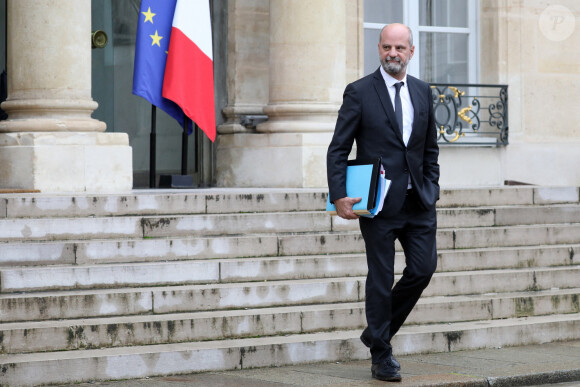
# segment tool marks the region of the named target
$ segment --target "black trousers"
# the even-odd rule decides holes
[[[359,221],[362,235],[365,242],[368,268],[365,290],[366,294],[365,306],[368,327],[363,334],[369,343],[373,363],[378,363],[392,353],[390,341],[405,321],[430,281],[437,265],[436,236],[437,221],[435,208],[426,211],[419,206],[412,193],[409,193],[400,212],[394,216],[382,217],[380,214],[374,218],[361,217]],[[401,277],[393,288],[394,274],[395,239],[399,240],[404,250],[406,266]]]

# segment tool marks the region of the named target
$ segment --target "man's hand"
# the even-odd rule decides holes
[[[355,214],[352,209],[353,205],[361,201],[363,199],[360,197],[356,198],[345,197],[333,201],[337,211],[338,216],[344,219],[358,219],[359,215]]]

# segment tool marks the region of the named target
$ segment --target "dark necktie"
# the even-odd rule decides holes
[[[395,102],[395,110],[396,118],[401,134],[402,136],[403,134],[403,124],[402,105],[400,95],[400,89],[403,85],[403,82],[399,82],[394,85],[396,89]]]

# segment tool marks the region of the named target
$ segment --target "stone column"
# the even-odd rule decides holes
[[[218,184],[224,186],[322,187],[326,186],[326,151],[331,138],[346,81],[347,65],[346,34],[358,35],[358,31],[349,30],[350,24],[347,19],[348,0],[317,0],[313,1],[271,0],[269,10],[270,23],[269,62],[269,103],[263,109],[269,120],[257,126],[257,133],[242,133],[219,136],[217,159]]]
[[[8,120],[0,122],[0,162],[3,166],[0,176],[0,188],[30,189],[45,192],[110,192],[127,191],[132,188],[132,160],[127,133],[103,133],[106,129],[106,123],[91,118],[92,113],[98,106],[91,96],[91,0],[9,0],[7,4],[8,20],[7,43],[7,63],[8,97],[1,107],[8,113]]]
[[[300,2],[289,0],[270,0],[270,82],[269,105],[263,109],[269,117],[268,121],[258,126],[259,132],[327,132],[333,130],[345,83],[346,63],[346,6],[343,1],[323,0]]]
[[[227,64],[227,105],[222,112],[227,121],[218,127],[218,134],[227,134],[245,132],[255,132],[255,124],[257,116],[263,116],[263,107],[268,103],[269,57],[269,0],[245,0],[241,1],[228,1],[227,45],[228,49]]]

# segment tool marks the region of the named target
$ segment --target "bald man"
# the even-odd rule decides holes
[[[437,265],[436,238],[437,223],[435,205],[439,197],[439,175],[437,133],[434,121],[431,91],[428,84],[407,74],[407,66],[414,53],[412,32],[406,25],[396,23],[385,26],[380,32],[378,48],[380,66],[375,72],[348,85],[345,90],[334,133],[327,155],[327,172],[330,201],[335,204],[338,216],[345,219],[358,219],[366,250],[368,270],[365,288],[366,296],[365,302],[367,325],[361,336],[361,341],[370,348],[372,360],[372,378],[388,381],[401,381],[400,366],[394,357],[391,342],[429,283]],[[387,177],[392,182],[382,210],[375,218],[358,217],[351,207],[362,199],[348,197],[346,191],[347,158],[355,141],[357,148],[357,159],[363,160],[380,157]],[[394,285],[395,238],[399,240],[404,250],[406,266],[402,278]]]

